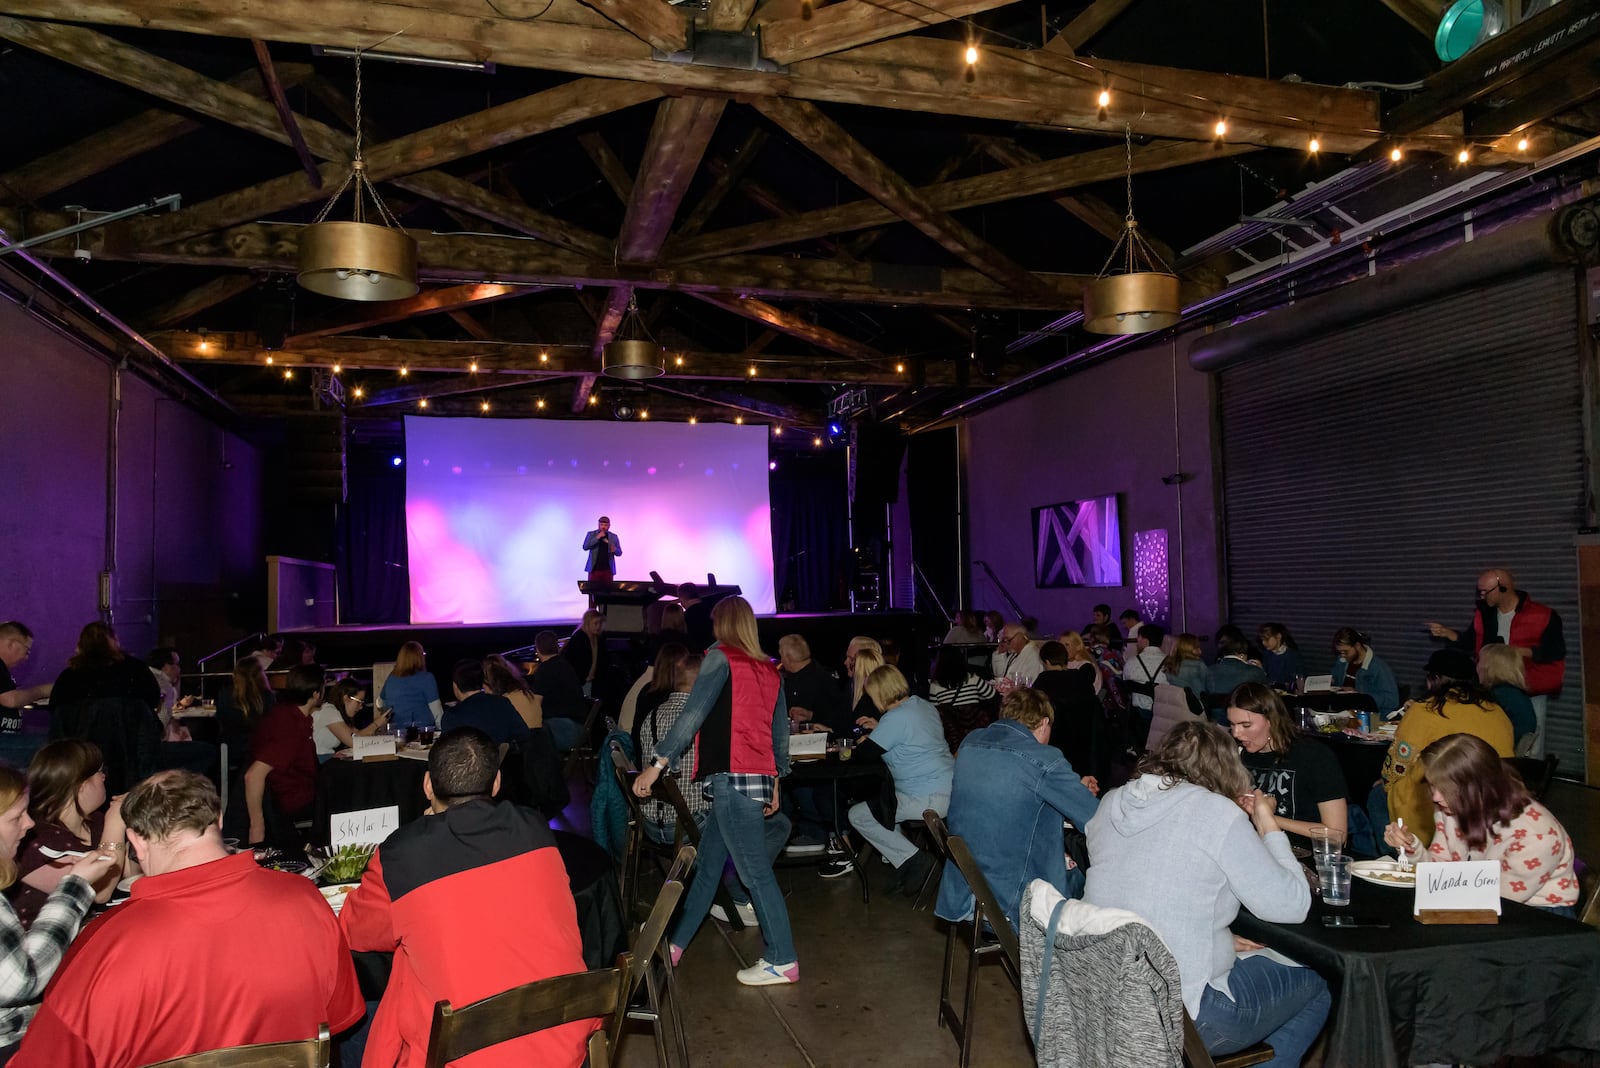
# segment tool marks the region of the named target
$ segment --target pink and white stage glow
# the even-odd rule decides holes
[[[488,623],[577,618],[588,605],[575,583],[586,577],[583,538],[607,514],[622,545],[616,578],[646,580],[653,569],[669,582],[704,581],[709,570],[722,582],[738,584],[758,614],[775,611],[766,426],[414,417],[405,419],[411,621]]]

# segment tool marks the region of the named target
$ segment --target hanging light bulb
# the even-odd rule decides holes
[[[697,425],[697,418],[694,416],[690,416],[688,419],[688,425]]]
[[[684,359],[682,355],[675,356],[674,365],[681,368],[684,364]]]
[[[480,411],[487,413],[490,409],[490,405],[488,401],[483,401],[480,406]]]
[[[427,408],[429,403],[427,398],[421,398],[419,401],[419,407],[425,409]]]
[[[289,368],[285,368],[283,374],[284,380],[293,380],[293,370]]]
[[[361,387],[356,387],[353,392],[354,397],[357,399],[364,397],[364,389]]]
[[[649,412],[648,409],[641,409],[639,413],[639,418],[642,420],[648,420],[649,416]]]
[[[757,374],[757,367],[753,364],[748,367],[748,377],[755,377]]]
[[[1214,126],[1214,133],[1217,138],[1221,138],[1226,135],[1228,127],[1227,123],[1224,119],[1219,119]]]
[[[1389,158],[1394,162],[1400,162],[1404,156],[1401,148],[1397,146],[1392,148],[1389,154]]]
[[[905,365],[902,363],[897,363],[895,366],[895,372],[898,374],[903,374],[905,371]]]
[[[546,406],[546,401],[541,397],[536,400],[536,409],[543,410]],[[593,396],[591,393],[591,404],[593,401]]]
[[[548,351],[541,351],[539,358],[541,363],[548,363]]]
[[[742,416],[736,416],[735,421],[736,425],[743,425],[744,421]]]
[[[978,62],[979,56],[978,50],[976,46],[970,44],[966,47],[964,55],[965,61],[968,66],[973,66]]]
[[[402,365],[398,372],[401,377],[408,377],[409,373],[409,369],[407,365]]]
[[[1528,150],[1529,146],[1529,142],[1528,138],[1524,137],[1517,140],[1516,148],[1518,152],[1524,152]]]
[[[265,362],[267,366],[272,366],[274,363],[274,357],[270,354],[265,358]]]
[[[1308,143],[1308,151],[1313,154],[1320,152],[1320,141],[1316,136],[1312,136]]]
[[[1099,94],[1097,100],[1098,108],[1105,109],[1109,108],[1111,101],[1111,95],[1108,89],[1102,89]]]
[[[774,436],[782,436],[783,432],[783,427],[780,425],[776,425],[773,429]]]
[[[469,373],[477,373],[479,368],[477,363],[474,359],[469,365]]]
[[[591,407],[598,403],[598,394],[591,393],[589,397],[588,403]]]
[[[342,365],[339,363],[334,363],[332,370],[335,375],[342,373]]]
[[[1465,164],[1470,161],[1470,152],[1467,148],[1463,148],[1458,152],[1457,157],[1458,163]]]
[[[300,232],[297,281],[303,288],[333,298],[362,301],[384,301],[410,297],[419,291],[416,279],[417,246],[388,209],[367,174],[363,153],[361,53],[355,52],[355,139],[350,171],[311,225]],[[328,215],[348,188],[353,192],[353,221],[328,221]],[[364,221],[368,200],[376,209],[377,222]]]
[[[823,439],[819,436],[813,438],[813,447],[820,447],[823,443]]]
[[[210,352],[210,344],[203,334],[197,344],[197,347],[200,352],[205,353]]]

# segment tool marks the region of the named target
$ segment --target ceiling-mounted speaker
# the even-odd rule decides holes
[[[270,279],[260,287],[257,300],[256,331],[261,347],[269,351],[282,350],[292,327],[295,289],[289,278],[277,276]]]

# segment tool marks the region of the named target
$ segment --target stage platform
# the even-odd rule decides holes
[[[430,670],[441,679],[446,679],[456,660],[530,647],[539,631],[551,630],[564,639],[576,629],[579,620],[570,619],[488,624],[365,624],[291,630],[282,633],[316,645],[318,661],[333,669],[345,669],[393,660],[403,642],[415,640],[423,644]],[[848,640],[857,635],[894,640],[915,664],[924,662],[929,644],[943,637],[949,622],[905,610],[867,613],[783,613],[758,616],[758,627],[764,649],[776,657],[779,638],[792,632],[803,636],[812,647],[813,658],[831,667],[841,665]],[[643,646],[643,636],[630,634],[607,634],[608,647],[624,656]]]

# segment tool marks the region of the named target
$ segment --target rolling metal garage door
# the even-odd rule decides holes
[[[1569,654],[1565,688],[1549,705],[1546,749],[1561,757],[1562,773],[1582,777],[1584,762],[1574,534],[1582,523],[1585,490],[1579,309],[1575,272],[1560,269],[1449,296],[1277,352],[1262,352],[1219,373],[1224,551],[1231,618],[1252,634],[1259,622],[1281,621],[1296,638],[1313,673],[1332,664],[1331,634],[1342,625],[1362,628],[1401,682],[1420,692],[1425,658],[1440,644],[1425,631],[1428,619],[1459,628],[1470,623],[1476,575],[1487,566],[1510,567],[1522,589],[1562,614]]]

